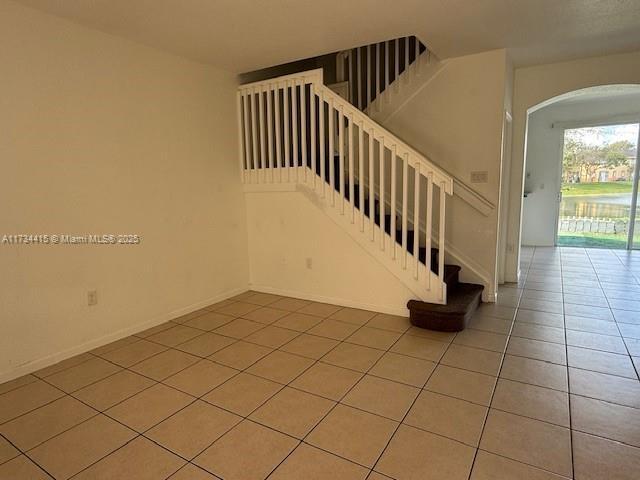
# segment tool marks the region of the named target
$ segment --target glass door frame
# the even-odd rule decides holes
[[[638,204],[638,189],[640,178],[640,123],[638,123],[638,136],[636,146],[636,157],[633,177],[632,188],[631,205],[628,236],[627,243],[627,250],[640,249],[640,245],[634,246],[634,240],[636,219]]]

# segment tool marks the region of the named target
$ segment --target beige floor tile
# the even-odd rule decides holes
[[[629,353],[632,357],[636,357],[640,356],[640,340],[636,339],[625,338],[625,343],[627,347]]]
[[[457,345],[451,345],[441,360],[442,364],[472,371],[497,376],[500,368],[502,354],[495,352]]]
[[[47,382],[66,392],[72,392],[109,376],[121,370],[121,368],[111,363],[100,358],[94,357],[94,358],[78,365],[47,377]]]
[[[568,386],[567,369],[565,366],[523,357],[514,356],[507,354],[500,372],[500,377],[525,383],[563,391],[568,391]]]
[[[598,399],[636,408],[640,408],[640,383],[636,380],[610,375],[572,368],[569,368],[569,384],[571,393],[584,396]]]
[[[573,439],[575,480],[636,480],[640,469],[640,449],[602,438],[577,432],[573,432]]]
[[[236,302],[235,301],[230,299],[226,299],[221,301],[220,301],[205,307],[206,310],[212,311],[216,311],[221,308],[232,304]]]
[[[266,324],[272,324],[281,318],[289,314],[290,312],[283,310],[274,309],[269,307],[263,307],[243,315],[243,318],[256,322]]]
[[[200,357],[207,357],[220,350],[236,342],[235,339],[212,333],[205,333],[175,347],[178,350]]]
[[[63,396],[65,394],[58,389],[53,387],[42,381],[38,380],[8,392],[4,394],[0,395],[0,424],[5,422],[44,405]]]
[[[480,444],[481,449],[538,467],[570,478],[572,474],[571,445],[570,431],[565,428],[536,420],[491,409],[489,413]]]
[[[561,328],[518,322],[513,327],[512,335],[514,336],[526,338],[548,342],[564,344],[565,342],[565,331]]]
[[[609,308],[598,307],[582,305],[570,304],[565,304],[565,314],[572,315],[581,316],[594,318],[602,320],[608,320],[613,321],[613,316]]]
[[[0,478],[10,480],[51,480],[51,477],[48,475],[33,462],[23,455],[22,455],[4,463],[0,464]]]
[[[548,326],[562,328],[564,327],[564,320],[563,315],[545,312],[534,311],[523,309],[519,309],[516,315],[516,323],[524,322],[527,323],[531,323]]]
[[[304,438],[336,403],[327,399],[291,388],[285,387],[250,415],[250,419],[256,422],[300,439]]]
[[[151,386],[156,382],[152,380],[127,370],[123,370],[115,374],[81,389],[73,393],[73,396],[85,403],[98,410],[103,411]]]
[[[242,417],[233,414],[202,401],[196,401],[154,427],[144,435],[171,451],[190,460],[196,456],[241,421]]]
[[[249,290],[242,293],[241,293],[229,298],[228,300],[235,301],[247,301],[258,293],[253,291]]]
[[[206,471],[201,468],[189,463],[179,470],[168,479],[171,480],[218,480],[218,478]]]
[[[254,304],[242,302],[234,302],[216,309],[217,312],[227,315],[237,317],[245,315],[252,311],[257,310],[261,306]]]
[[[405,334],[395,343],[391,349],[391,351],[414,357],[436,362],[442,358],[449,345],[445,343],[431,340],[426,338]]]
[[[302,443],[294,451],[269,477],[270,480],[324,480],[328,478],[339,480],[363,480],[367,478],[368,470],[356,464],[306,444]]]
[[[355,385],[362,376],[362,374],[354,371],[322,363],[316,363],[299,377],[291,383],[292,387],[327,398],[338,401]]]
[[[512,323],[510,320],[506,320],[489,317],[474,315],[471,320],[469,324],[469,328],[484,331],[501,334],[508,334],[511,328]]]
[[[621,354],[627,354],[627,350],[623,341],[622,338],[616,336],[602,335],[594,333],[571,330],[567,330],[567,344],[573,346],[586,348]]]
[[[57,479],[66,479],[82,470],[122,446],[136,436],[135,432],[100,414],[53,438],[29,452],[29,456]]]
[[[60,433],[73,427],[97,414],[98,412],[69,396],[65,396],[57,400],[0,426],[0,433],[8,439],[17,447],[23,451],[29,450]]]
[[[365,346],[382,350],[387,350],[401,337],[401,333],[364,326],[356,331],[344,341],[351,343]]]
[[[171,322],[179,324],[186,324],[188,321],[203,315],[209,313],[209,310],[205,308],[202,308],[191,312],[172,319]]]
[[[326,319],[310,329],[307,333],[337,340],[344,340],[359,328],[359,326],[352,324],[340,321],[330,319]]]
[[[238,318],[214,330],[214,333],[238,339],[242,339],[266,327],[261,323],[255,322],[241,318]]]
[[[627,407],[584,397],[571,395],[571,403],[572,429],[622,442],[640,448],[640,410],[635,408]]]
[[[370,311],[351,308],[344,308],[331,315],[329,318],[337,320],[356,325],[364,325],[372,318],[378,313]]]
[[[403,423],[434,433],[456,440],[471,446],[477,447],[488,408],[462,400],[427,391],[422,391],[406,417]]]
[[[477,311],[481,315],[489,316],[502,319],[509,320],[513,319],[515,312],[515,308],[511,307],[506,307],[498,305],[494,303],[481,303]]]
[[[132,370],[149,378],[160,381],[192,365],[200,360],[198,357],[173,349],[169,349],[139,363],[131,367]]]
[[[328,317],[333,314],[342,309],[343,307],[338,306],[324,303],[312,302],[298,310],[300,313],[313,315],[324,318]]]
[[[111,362],[124,367],[129,367],[168,349],[165,346],[143,340],[141,341],[134,343],[102,355],[103,358]]]
[[[566,427],[570,427],[569,410],[569,398],[567,393],[538,386],[531,385],[499,378],[491,405],[492,408],[544,421]]]
[[[176,326],[145,338],[149,341],[170,347],[174,347],[202,334],[202,330],[181,325],[176,325]]]
[[[453,343],[459,345],[463,345],[469,347],[473,347],[502,353],[505,349],[507,340],[507,336],[502,334],[494,333],[471,329],[466,329],[461,332],[454,338]]]
[[[280,350],[318,360],[336,346],[340,343],[336,340],[306,334],[302,334],[281,347]]]
[[[270,307],[283,310],[290,311],[290,312],[297,311],[301,309],[306,306],[310,305],[312,302],[310,301],[288,297],[284,297],[269,305]]]
[[[266,347],[257,345],[241,341],[239,341],[213,354],[209,358],[215,362],[241,370],[245,369],[270,353],[273,349]]]
[[[106,414],[122,423],[139,432],[143,432],[155,425],[186,406],[194,400],[194,398],[179,391],[161,384],[157,384],[141,392],[106,411]]]
[[[322,362],[349,369],[361,372],[365,372],[369,370],[383,354],[383,351],[354,344],[342,343],[331,351],[321,359]]]
[[[289,313],[285,316],[277,320],[274,324],[275,326],[301,332],[305,332],[310,329],[319,324],[324,320],[320,317],[296,312]]]
[[[392,436],[397,426],[396,422],[346,406],[338,405],[325,418],[307,437],[306,442],[320,448],[367,467],[372,467]]]
[[[215,389],[203,397],[203,400],[218,406],[242,416],[247,416],[270,398],[282,388],[282,385],[263,378],[244,373],[240,373]]]
[[[621,376],[634,379],[638,378],[631,360],[629,356],[583,348],[568,346],[568,366],[609,374]]]
[[[245,338],[245,341],[273,348],[277,348],[287,343],[299,335],[299,332],[273,326],[266,326],[266,327],[252,334]]]
[[[39,370],[33,373],[33,375],[39,378],[45,378],[59,372],[61,372],[70,368],[81,364],[85,362],[94,358],[91,354],[87,353],[83,353],[69,358],[48,367]]]
[[[619,331],[615,322],[606,321],[589,318],[572,316],[566,316],[565,319],[566,329],[575,330],[595,333],[607,335],[619,336]]]
[[[536,299],[523,297],[520,302],[519,307],[524,309],[561,314],[563,313],[563,305],[562,301],[552,301]]]
[[[101,356],[107,353],[118,349],[131,344],[141,341],[140,337],[133,336],[129,336],[118,340],[94,349],[89,352],[94,355]]]
[[[453,340],[457,334],[456,332],[441,332],[412,326],[406,331],[406,335],[416,336],[450,344]]]
[[[439,365],[435,370],[424,388],[427,390],[465,400],[482,405],[488,406],[491,398],[496,379],[497,378],[487,375],[443,365]]]
[[[567,478],[507,458],[499,456],[480,450],[477,454],[474,464],[470,480],[511,480],[515,479],[538,480],[562,480]]]
[[[282,296],[271,294],[259,292],[254,292],[254,294],[248,297],[245,302],[263,306],[271,304],[283,298]]]
[[[238,371],[229,367],[217,364],[208,360],[203,360],[166,379],[163,383],[184,392],[194,396],[199,397],[226,381],[238,373]]]
[[[378,313],[365,325],[369,327],[387,330],[399,333],[405,333],[411,326],[409,318],[400,316],[380,313]]]
[[[10,381],[0,384],[0,395],[1,395],[10,391],[26,385],[34,382],[39,379],[33,375],[25,375],[20,377],[19,377]]]
[[[234,317],[215,312],[207,312],[205,314],[192,319],[184,323],[185,326],[201,330],[210,331],[220,327],[232,321]]]
[[[514,355],[545,361],[562,365],[566,365],[566,346],[559,344],[511,336],[507,349],[507,353]]]
[[[406,384],[422,388],[437,365],[429,361],[390,352],[388,352],[383,355],[369,372],[369,374]]]
[[[118,450],[93,465],[76,476],[73,480],[109,480],[120,479],[153,480],[161,478],[165,478],[175,472],[185,464],[184,460],[160,447],[144,437],[138,437]]]
[[[298,445],[299,441],[283,434],[249,421],[245,420],[217,441],[194,460],[196,464],[226,480],[262,480],[286,458],[289,453]]]
[[[20,452],[13,446],[4,438],[0,436],[0,465],[20,455]]]
[[[285,384],[290,382],[315,362],[313,360],[284,352],[278,351],[274,351],[251,366],[246,372],[280,383]]]
[[[404,480],[437,480],[441,479],[454,480],[466,480],[472,467],[475,449],[444,437],[405,425],[401,425],[374,469],[393,478]]]
[[[392,419],[397,421],[401,421],[420,392],[418,388],[402,384],[381,378],[365,375],[349,392],[341,401],[341,403],[351,406]]]
[[[144,330],[135,334],[135,336],[142,338],[146,338],[155,334],[174,327],[176,326],[176,323],[169,321],[171,322],[166,322]]]

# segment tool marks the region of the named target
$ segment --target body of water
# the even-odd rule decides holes
[[[571,196],[563,197],[560,207],[560,217],[572,216],[581,217],[606,218],[616,219],[621,218],[629,218],[632,193],[621,193],[623,194],[599,195]]]

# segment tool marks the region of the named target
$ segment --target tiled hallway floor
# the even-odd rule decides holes
[[[0,479],[78,478],[87,479],[326,479],[535,479],[638,479],[640,468],[640,255],[602,250],[562,249],[524,250],[522,283],[502,290],[497,305],[484,305],[467,330],[456,335],[414,329],[405,318],[250,292],[0,386]]]

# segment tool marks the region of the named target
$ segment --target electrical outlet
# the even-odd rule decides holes
[[[306,268],[308,269],[312,269],[312,258],[308,257],[306,259]]]
[[[488,172],[486,171],[473,171],[475,172],[471,172],[470,177],[471,183],[487,183],[488,181]]]
[[[88,297],[87,295],[88,300],[88,304],[89,306],[93,306],[97,305],[98,301],[97,292],[96,290],[90,290],[92,291],[88,291]]]

